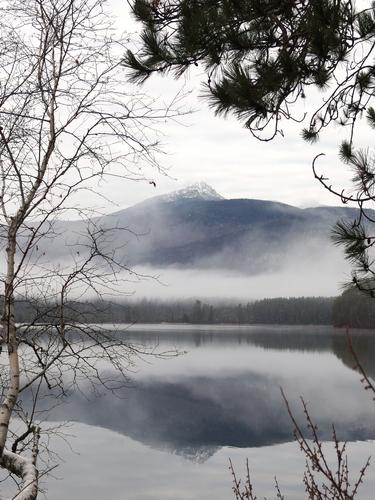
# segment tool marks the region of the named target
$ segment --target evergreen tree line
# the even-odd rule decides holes
[[[267,324],[316,325],[331,324],[337,327],[362,328],[375,328],[375,305],[371,298],[362,294],[353,287],[337,297],[311,297],[273,298],[244,303],[236,303],[232,301],[209,302],[203,300],[191,299],[171,301],[162,301],[155,299],[130,300],[118,302],[101,301],[83,302],[70,302],[65,305],[65,322],[100,323],[175,323],[198,324]],[[43,303],[29,300],[25,301],[17,300],[16,304],[17,312],[20,323],[57,323],[61,320],[59,306],[49,302]]]
[[[375,328],[375,300],[369,296],[364,294],[358,289],[353,287],[347,290],[334,301],[332,313],[333,323],[335,327],[362,328],[366,328],[370,329]]]
[[[211,324],[318,324],[331,324],[334,298],[318,297],[301,297],[299,298],[277,298],[260,300],[243,304],[227,301],[211,303],[201,300],[159,301],[155,299],[144,299],[137,301],[110,302],[106,301],[80,302],[69,302],[66,306],[64,314],[67,322],[72,322],[76,321],[94,323],[164,323]],[[17,301],[16,305],[18,317],[21,323],[57,323],[60,317],[59,306],[48,302],[43,304],[30,301]]]

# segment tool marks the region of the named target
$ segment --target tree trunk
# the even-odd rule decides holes
[[[19,393],[19,383],[20,375],[19,366],[18,343],[15,319],[14,294],[15,264],[15,260],[17,237],[17,218],[12,218],[8,229],[7,246],[6,250],[7,258],[7,271],[5,284],[3,313],[2,317],[3,339],[3,343],[7,345],[9,366],[9,380],[6,395],[0,406],[0,466],[5,468],[10,472],[15,474],[23,480],[23,485],[20,492],[13,498],[20,500],[32,500],[36,499],[38,492],[38,475],[37,470],[32,461],[20,456],[5,449],[6,442],[9,424]]]
[[[34,500],[37,498],[38,490],[38,474],[35,465],[29,460],[15,453],[9,451],[5,449],[0,460],[0,465],[23,480],[23,483],[20,491],[12,497],[12,500]]]
[[[16,219],[12,218],[8,230],[6,254],[7,254],[7,271],[5,284],[3,313],[2,317],[3,337],[8,350],[9,370],[9,380],[5,398],[0,406],[0,459],[2,457],[7,437],[10,418],[18,397],[19,387],[19,369],[18,344],[16,334],[14,299],[14,276],[15,262],[16,244],[17,226]]]

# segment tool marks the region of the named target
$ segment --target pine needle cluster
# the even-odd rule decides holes
[[[134,16],[143,24],[142,44],[138,54],[128,50],[124,62],[131,70],[132,81],[143,82],[154,72],[166,73],[172,72],[177,78],[193,65],[199,65],[205,70],[207,78],[204,84],[204,92],[217,114],[234,113],[255,135],[273,122],[273,133],[277,133],[277,124],[282,116],[290,118],[288,104],[305,94],[305,87],[314,85],[322,89],[326,88],[339,64],[346,58],[354,43],[354,15],[350,2],[324,0],[317,2],[300,1],[252,0],[136,0],[132,3]],[[360,18],[361,33],[368,37],[371,30],[375,32],[372,15],[368,13]]]

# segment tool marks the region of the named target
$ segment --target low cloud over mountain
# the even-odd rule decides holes
[[[341,250],[334,247],[330,239],[331,228],[338,219],[353,218],[357,213],[356,209],[335,207],[299,208],[278,202],[252,199],[225,199],[207,184],[200,183],[165,196],[157,196],[127,209],[93,220],[96,226],[109,230],[104,239],[105,249],[116,249],[117,255],[130,267],[160,271],[163,276],[183,270],[198,273],[205,271],[211,273],[215,271],[250,277],[276,276],[281,287],[283,280],[293,281],[292,274],[302,282],[310,281],[306,291],[308,295],[319,293],[319,286],[314,288],[313,280],[319,285],[328,279],[337,288],[337,281],[345,281],[349,276],[349,267],[345,265]],[[56,225],[57,238],[48,242],[46,253],[58,259],[84,252],[85,238],[81,236],[85,231],[85,225],[82,221],[72,222],[59,221]],[[332,288],[326,292],[322,285],[322,294],[332,293]],[[284,294],[299,293],[297,291],[278,292]],[[276,288],[272,294],[266,293],[261,295],[278,295]]]

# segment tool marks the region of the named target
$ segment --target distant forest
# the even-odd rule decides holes
[[[143,300],[139,302],[119,305],[111,305],[111,316],[115,322],[138,322],[153,323],[165,322],[176,323],[209,324],[223,323],[232,324],[250,324],[259,323],[278,324],[282,323],[293,324],[324,324],[331,323],[333,298],[305,298],[289,298],[267,299],[244,304],[238,303],[227,303],[223,302],[212,304],[201,300],[181,301],[172,303]]]
[[[236,303],[228,301],[209,302],[197,299],[174,301],[160,301],[153,299],[131,300],[119,302],[100,301],[90,302],[71,302],[67,304],[65,313],[67,322],[78,320],[82,322],[99,323],[176,323],[199,324],[268,324],[315,325],[332,324],[338,327],[367,328],[375,328],[375,300],[368,297],[354,289],[346,291],[339,297],[309,297],[264,299],[245,303]],[[16,305],[18,317],[21,323],[37,322],[42,323],[56,323],[60,315],[58,306],[47,303],[43,305],[29,301],[17,301]]]
[[[333,302],[332,316],[333,324],[338,327],[365,328],[371,329],[375,327],[375,299],[368,296],[361,292],[356,288],[352,288],[347,290]]]

